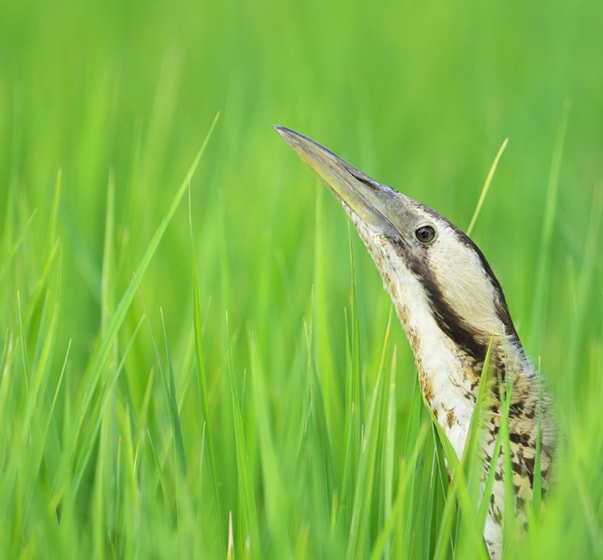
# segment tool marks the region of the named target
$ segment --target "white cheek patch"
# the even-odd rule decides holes
[[[453,232],[446,232],[446,236],[441,235],[431,249],[430,261],[443,295],[450,305],[466,322],[471,328],[484,333],[485,336],[498,335],[504,335],[504,325],[497,317],[497,311],[493,303],[497,300],[497,293],[477,254],[471,248],[455,239]]]

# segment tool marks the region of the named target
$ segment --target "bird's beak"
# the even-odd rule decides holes
[[[377,232],[388,235],[392,235],[399,229],[394,225],[404,215],[409,213],[408,198],[388,187],[381,184],[354,167],[332,152],[306,136],[285,127],[275,126],[277,131],[302,160],[312,169],[337,197],[347,210],[351,209],[365,224]]]

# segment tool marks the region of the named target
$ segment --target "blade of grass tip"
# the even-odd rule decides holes
[[[245,434],[241,404],[236,387],[233,368],[228,315],[226,313],[226,346],[228,378],[230,387],[234,429],[237,467],[237,476],[239,511],[239,526],[244,534],[239,535],[241,554],[253,558],[262,558],[261,550],[260,533],[257,510]]]
[[[347,503],[348,499],[352,499],[356,491],[360,455],[362,444],[362,426],[364,419],[364,405],[362,395],[362,383],[360,367],[357,315],[356,283],[355,262],[352,243],[351,227],[348,223],[348,243],[351,273],[350,313],[344,310],[346,322],[346,369],[345,426],[346,434],[345,439],[346,443],[345,450],[345,467],[342,485],[342,504]]]
[[[370,549],[370,543],[366,542],[369,534],[371,522],[371,497],[373,490],[376,486],[375,479],[375,472],[380,451],[383,444],[384,424],[387,420],[387,413],[386,404],[389,399],[388,391],[390,378],[383,373],[389,341],[391,322],[391,315],[385,333],[375,385],[365,426],[360,456],[359,473],[354,502],[355,515],[353,514],[350,533],[357,542],[352,550],[354,556]],[[379,517],[383,508],[379,507]],[[356,527],[353,526],[356,519]]]
[[[548,180],[544,216],[542,227],[539,254],[534,285],[534,293],[531,313],[532,321],[529,333],[529,348],[535,348],[539,347],[540,334],[544,320],[545,302],[548,291],[548,285],[552,236],[557,206],[557,196],[560,179],[560,172],[571,107],[571,102],[566,99],[558,127]]]
[[[72,343],[69,339],[61,368],[57,379],[53,385],[53,395],[47,414],[47,419],[44,427],[43,436],[43,441],[47,441],[50,431],[51,425],[57,423],[57,416],[55,413],[56,406],[63,383],[63,380],[67,371]],[[47,450],[41,450],[40,461],[43,452],[47,452]],[[58,438],[58,433],[54,436]],[[58,441],[57,443],[57,449],[58,447]]]
[[[283,513],[287,511],[287,487],[281,475],[282,467],[273,440],[269,412],[270,407],[269,403],[266,376],[253,332],[249,332],[249,346],[250,350],[252,390],[255,407],[255,421],[259,438],[262,477],[264,481],[264,505],[272,539],[272,550],[276,556],[283,558],[291,558],[293,553],[288,537],[287,518]]]
[[[366,553],[364,543],[367,530],[370,524],[371,502],[371,494],[373,486],[377,447],[379,438],[375,432],[375,424],[379,424],[378,413],[378,406],[382,398],[383,387],[382,376],[380,372],[374,389],[370,404],[364,432],[360,434],[359,449],[359,458],[353,496],[352,512],[349,529],[346,558],[351,559],[361,557]]]
[[[393,497],[393,493],[395,457],[395,373],[397,361],[397,346],[394,346],[391,359],[390,376],[387,387],[385,397],[387,401],[385,414],[383,416],[383,420],[382,431],[384,435],[382,465],[383,478],[382,495],[382,511],[383,519],[387,519],[391,512]],[[383,349],[385,350],[390,338],[393,307],[390,306],[384,341]]]
[[[171,356],[167,331],[164,316],[163,309],[160,309],[161,318],[164,336],[166,356],[169,378],[169,388],[168,397],[173,426],[176,449],[178,458],[184,475],[186,476],[187,470],[186,457],[182,433],[178,404],[176,396],[176,386],[175,382],[173,364]]]
[[[393,486],[393,455],[391,465],[386,464],[386,454],[384,449],[387,443],[387,437],[391,435],[388,415],[391,398],[390,392],[394,383],[392,377],[392,367],[388,378],[384,372],[389,346],[391,328],[392,308],[390,308],[388,320],[384,334],[375,388],[379,387],[379,398],[377,416],[372,432],[368,430],[368,424],[365,432],[368,438],[374,438],[378,444],[381,451],[376,448],[375,452],[380,454],[380,459],[378,463],[376,454],[372,469],[379,463],[381,468],[380,473],[387,479],[388,468],[392,477],[387,488],[390,494],[386,494],[386,487],[385,480],[379,479],[379,485],[375,487],[379,489],[379,501],[378,516],[379,522],[383,523],[383,516],[387,509],[386,500],[391,504],[391,493]],[[394,363],[396,350],[394,348]]]
[[[398,557],[410,558],[432,556],[421,552],[424,550],[430,551],[430,545],[434,513],[433,503],[437,498],[437,491],[434,480],[435,470],[424,465],[421,469],[413,473],[405,487],[407,508],[400,517],[395,543],[397,547]],[[418,375],[412,375],[413,385],[408,406],[408,410],[403,439],[402,461],[415,452],[420,431],[425,425],[433,439],[437,439],[434,433],[433,421],[424,421],[427,411],[424,397],[419,385]],[[433,456],[441,454],[437,450],[430,449]],[[419,534],[415,533],[415,526],[421,527]]]
[[[444,452],[450,472],[458,473],[458,478],[453,479],[453,483],[449,487],[441,519],[433,556],[433,560],[442,560],[448,556],[448,548],[452,532],[454,520],[457,513],[457,507],[456,502],[461,482],[460,469],[458,468],[459,462],[455,452],[447,437],[437,423],[434,425]]]
[[[308,378],[309,396],[308,411],[309,419],[312,423],[313,431],[318,434],[319,446],[322,452],[324,471],[323,477],[326,497],[330,504],[331,510],[336,507],[336,500],[332,497],[335,485],[335,471],[333,455],[333,446],[329,435],[325,403],[320,379],[317,373],[313,358],[313,344],[312,324],[304,320],[304,332],[306,347],[306,370]],[[298,445],[298,449],[301,457],[305,445],[304,440],[309,437],[310,430],[305,426],[300,435],[300,441]],[[330,530],[333,536],[335,528],[336,513],[331,516],[332,523]]]
[[[113,414],[104,414],[101,421],[101,426],[99,435],[98,450],[94,479],[93,494],[92,500],[93,504],[92,523],[92,546],[95,558],[106,558],[106,552],[105,548],[107,541],[105,533],[108,524],[106,517],[108,513],[107,508],[109,498],[112,493],[108,487],[109,483],[108,478],[114,458],[112,450],[113,444],[113,436],[115,428]]]
[[[339,492],[337,487],[334,462],[334,450],[328,427],[327,416],[327,406],[321,380],[317,372],[313,346],[315,339],[313,332],[314,302],[314,290],[312,290],[310,307],[307,314],[308,318],[303,320],[303,331],[305,343],[305,371],[307,391],[305,395],[305,420],[296,436],[297,442],[297,459],[296,478],[300,481],[296,486],[296,494],[303,503],[307,501],[309,480],[312,494],[311,501],[316,505],[313,509],[312,526],[319,530],[311,532],[315,539],[325,543],[325,554],[333,550],[333,543],[337,540],[338,530],[341,524]],[[301,557],[301,549],[308,546],[308,526],[305,524],[300,527],[296,549],[296,557]],[[313,457],[310,466],[312,475],[308,479],[308,457]]]
[[[385,422],[385,435],[383,459],[383,515],[384,527],[382,533],[387,540],[384,543],[385,548],[384,553],[384,560],[388,560],[392,552],[392,544],[391,535],[388,530],[386,534],[386,525],[390,522],[393,529],[395,518],[393,512],[395,495],[394,490],[395,451],[396,431],[396,383],[395,383],[397,367],[397,346],[394,346],[391,361],[387,408]],[[388,322],[388,331],[390,330],[392,315],[392,307],[390,307]]]
[[[325,263],[327,259],[322,232],[326,231],[326,226],[323,206],[324,188],[320,185],[316,191],[315,208],[314,252],[313,273],[313,291],[312,306],[313,314],[312,319],[317,365],[316,370],[321,379],[322,389],[325,402],[338,402],[339,392],[336,382],[335,376],[323,375],[334,370],[333,356],[331,350],[333,348],[331,332],[328,321],[328,297],[326,292],[324,278],[328,277],[325,271]],[[329,414],[331,420],[333,415],[341,411],[336,409]]]
[[[186,177],[177,191],[167,212],[163,217],[134,273],[133,277],[119,302],[113,315],[107,325],[107,330],[93,354],[86,370],[79,394],[78,404],[71,435],[65,446],[64,461],[57,473],[58,478],[68,476],[69,465],[81,430],[86,423],[86,417],[105,364],[114,341],[137,291],[137,282],[143,278],[162,238],[181,201],[189,186],[191,178],[197,168],[211,136],[219,117],[219,112],[214,119],[206,136],[190,167]]]
[[[24,311],[24,324],[28,330],[32,327],[31,322],[32,318],[36,313],[40,305],[44,305],[40,302],[47,289],[47,281],[55,258],[60,248],[60,240],[55,240],[44,261],[41,273],[37,281]]]
[[[119,374],[124,370],[126,362],[138,334],[146,320],[146,316],[144,313],[134,328],[130,340],[122,353],[121,361],[116,365],[111,365],[111,377],[106,381],[105,388],[100,398],[96,399],[89,413],[89,420],[88,429],[78,444],[79,454],[76,458],[76,463],[73,476],[73,487],[78,488],[89,460],[95,450],[95,439],[107,406],[113,401],[115,394],[113,387],[116,382],[125,378]],[[131,403],[132,399],[127,384],[122,388],[123,394],[123,400]],[[133,422],[136,422],[131,406],[129,411]],[[148,403],[148,395],[142,401]],[[154,378],[151,373],[148,379]],[[137,424],[144,425],[144,421]],[[148,409],[148,405],[142,409]],[[61,497],[57,495],[57,500]]]
[[[381,463],[378,459],[387,431],[387,406],[389,404],[392,369],[388,377],[384,372],[391,330],[391,319],[392,315],[391,310],[384,335],[377,374],[366,421],[360,435],[360,449],[357,484],[356,484],[353,508],[354,507],[350,532],[357,541],[350,553],[354,555],[369,549],[370,544],[365,541],[370,531],[371,517],[371,507],[373,488],[378,488],[382,481],[375,483],[375,470],[378,463],[383,467],[383,453],[381,453]],[[379,499],[378,517],[382,519],[384,495],[380,492]],[[352,287],[355,288],[355,273]],[[350,252],[352,256],[351,238],[350,240]],[[354,328],[359,329],[358,320]],[[354,294],[354,304],[358,303]],[[354,263],[351,268],[355,271]]]
[[[38,338],[38,343],[41,347],[36,349],[31,384],[28,390],[28,395],[23,424],[23,429],[22,433],[25,437],[29,437],[32,422],[40,409],[40,399],[45,398],[49,375],[52,367],[52,358],[54,350],[59,319],[59,297],[61,284],[62,264],[62,259],[59,259],[57,278],[56,299],[50,302],[48,297],[44,298],[42,317],[40,321],[44,325],[45,335]],[[45,315],[50,312],[50,319],[46,325]]]
[[[190,187],[188,191],[189,199],[189,230],[191,241],[193,272],[193,289],[194,305],[193,314],[195,345],[198,379],[205,437],[209,459],[208,464],[212,490],[214,507],[219,527],[222,522],[222,513],[218,487],[219,485],[215,460],[214,444],[212,426],[212,421],[209,411],[207,384],[207,377],[204,354],[200,307],[199,286],[193,228],[192,213],[191,192]],[[223,539],[219,537],[220,556],[224,557],[226,553]]]
[[[380,558],[387,558],[391,556],[391,546],[390,541],[398,520],[401,517],[407,493],[407,489],[412,478],[414,478],[420,453],[425,443],[429,431],[427,424],[422,424],[419,428],[417,439],[415,441],[411,456],[406,460],[403,458],[400,464],[400,471],[397,494],[381,531],[375,542],[371,553],[370,560],[377,560]]]
[[[488,173],[472,218],[466,233],[470,237],[472,232],[491,184],[500,159],[508,143],[508,138],[505,138],[497,153]]]
[[[165,463],[160,456],[159,452],[156,447],[156,444],[148,427],[146,430],[145,444],[150,451],[149,461],[151,458],[153,467],[149,467],[150,476],[145,485],[148,488],[150,488],[164,496],[171,496],[171,480],[168,481],[169,477],[165,467]],[[163,498],[164,502],[167,498]]]
[[[359,333],[360,329],[359,325],[358,308],[357,288],[355,260],[352,235],[352,226],[350,221],[347,222],[348,230],[348,245],[351,273],[351,284],[350,303],[351,325],[352,332],[351,341],[351,355],[352,359],[351,366],[351,371],[356,379],[355,395],[357,399],[359,410],[359,417],[364,419],[364,394],[362,390],[363,384],[362,372],[360,366],[360,352]],[[382,362],[380,367],[384,366]],[[384,359],[383,353],[381,358]]]
[[[119,436],[116,442],[114,480],[113,485],[114,489],[112,517],[115,532],[122,535],[136,534],[133,521],[136,517],[136,506],[139,502],[139,496],[136,488],[132,487],[132,481],[135,480],[134,445],[132,434],[134,426],[128,408],[132,404],[124,398],[124,406],[116,406],[117,418],[119,429]],[[124,539],[119,543],[118,548],[113,545],[113,550],[117,549],[122,558],[134,558],[132,543]]]
[[[298,451],[300,462],[300,480],[305,477],[304,471],[301,467],[306,460],[307,449],[316,447],[320,450],[321,460],[313,462],[313,469],[317,483],[312,485],[314,502],[325,506],[316,509],[315,516],[321,529],[328,524],[328,543],[334,542],[340,528],[347,526],[347,521],[341,513],[341,485],[337,488],[335,461],[337,451],[329,430],[330,422],[334,417],[341,421],[341,404],[333,382],[334,375],[328,375],[332,370],[332,357],[328,343],[329,335],[325,314],[326,300],[321,280],[322,276],[317,273],[316,266],[322,266],[322,241],[319,237],[318,230],[322,215],[319,202],[323,190],[317,190],[316,216],[314,280],[307,315],[308,319],[304,321],[304,331],[306,354],[306,370],[308,394],[306,421],[298,435]],[[345,509],[346,516],[349,508]]]
[[[175,394],[175,386],[172,366],[166,327],[162,308],[160,308],[160,313],[166,349],[167,372],[160,352],[158,342],[150,322],[148,321],[150,335],[155,352],[158,366],[163,383],[162,384],[164,391],[173,431],[174,443],[176,450],[176,454],[183,472],[186,476],[186,461],[179,417],[177,401]],[[142,292],[140,292],[141,301],[143,306],[145,316],[150,316]]]
[[[353,497],[356,484],[360,446],[361,421],[358,417],[359,412],[357,402],[354,398],[354,390],[355,384],[350,369],[348,312],[344,309],[346,330],[346,350],[345,395],[344,452],[344,460],[343,473],[341,481],[341,513],[344,517],[339,520],[347,527],[351,521],[349,517],[350,508],[346,506]]]

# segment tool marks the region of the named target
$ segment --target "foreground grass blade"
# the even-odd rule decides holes
[[[473,215],[466,232],[466,233],[470,237],[488,192],[501,157],[508,143],[508,137],[503,142],[497,153],[489,171]]]
[[[196,169],[205,150],[218,119],[217,115],[183,182],[177,191],[168,210],[161,221],[134,273],[134,275],[117,306],[114,314],[107,324],[106,332],[100,341],[91,359],[83,380],[78,405],[73,423],[73,427],[66,444],[63,463],[57,474],[57,479],[64,481],[69,480],[69,464],[73,456],[76,445],[90,408],[95,391],[99,384],[114,341],[137,291],[137,285],[143,278],[162,238],[175,212],[188,189],[190,180]],[[76,492],[91,451],[91,446],[99,426],[98,420],[93,430],[88,432],[85,439],[90,443],[82,448],[81,453],[77,454],[78,459],[75,470],[75,486],[71,488],[71,492]],[[61,494],[63,486],[59,481],[55,486]]]
[[[189,189],[189,230],[191,239],[193,271],[193,304],[194,342],[201,406],[202,418],[205,436],[204,440],[207,444],[209,473],[212,490],[213,505],[219,526],[223,520],[223,515],[218,487],[219,483],[216,466],[213,432],[213,424],[209,410],[207,384],[207,374],[205,362],[201,320],[201,307],[199,293],[199,286],[196,257],[194,246],[193,223],[191,210],[190,193]],[[221,556],[228,556],[223,538],[219,534],[218,539]],[[231,553],[230,542],[232,526],[232,514],[229,518],[228,553]]]

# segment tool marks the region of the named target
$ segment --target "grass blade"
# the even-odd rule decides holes
[[[168,210],[162,219],[137,267],[133,276],[118,304],[113,315],[109,321],[105,332],[92,356],[83,381],[73,426],[69,439],[66,443],[66,447],[63,463],[58,471],[57,476],[60,481],[68,479],[69,465],[81,431],[85,423],[96,390],[101,380],[105,365],[118,332],[124,321],[128,310],[133,300],[137,290],[137,283],[142,280],[162,238],[176,210],[189,187],[190,180],[196,169],[206,148],[219,116],[216,116],[202,145],[193,161],[186,178],[177,191]],[[76,480],[80,479],[85,465],[86,453],[84,449],[76,465]],[[59,482],[54,486],[60,489],[63,485]],[[77,491],[77,484],[73,491]]]

